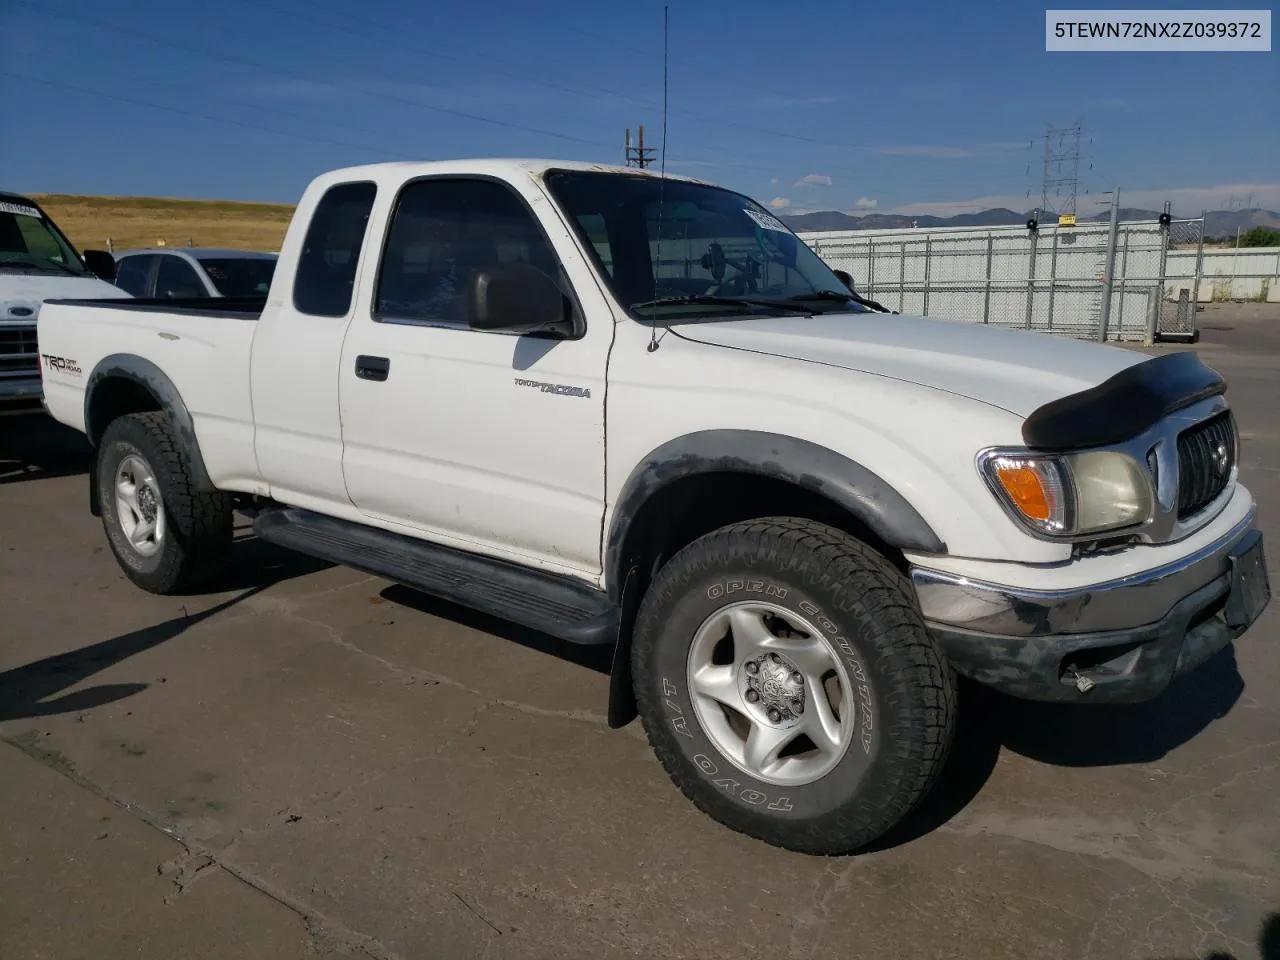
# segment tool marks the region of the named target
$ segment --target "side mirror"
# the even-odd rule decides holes
[[[476,330],[517,335],[544,334],[565,338],[573,336],[574,327],[567,299],[554,279],[534,266],[520,262],[495,264],[477,272],[472,281],[470,293],[470,326]]]
[[[853,291],[853,278],[849,272],[839,269],[833,269],[833,272],[850,291]]]
[[[101,279],[108,282],[114,282],[117,274],[117,265],[115,259],[109,252],[100,250],[84,250],[83,259],[88,270]]]

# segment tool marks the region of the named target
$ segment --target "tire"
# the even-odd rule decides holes
[[[902,820],[930,790],[945,761],[954,728],[956,681],[952,668],[928,634],[909,583],[883,556],[853,537],[823,524],[788,518],[771,518],[732,525],[708,534],[683,549],[658,571],[639,608],[632,645],[632,670],[637,704],[649,742],[672,780],[696,806],[726,827],[780,847],[809,854],[834,855],[862,850]],[[742,734],[754,728],[778,741],[795,736],[771,765],[753,763]],[[827,683],[815,686],[814,678],[825,663]],[[694,694],[694,689],[714,691],[721,700]],[[787,640],[782,624],[803,633]]]
[[[138,587],[155,594],[172,594],[198,586],[220,573],[229,559],[234,511],[230,494],[195,491],[189,466],[178,445],[167,416],[159,411],[123,416],[111,422],[105,429],[96,462],[96,482],[100,500],[102,521],[111,548],[124,574]],[[136,544],[130,540],[130,532],[143,533],[135,524],[153,523],[154,532]],[[133,505],[117,494],[118,479],[133,491]]]

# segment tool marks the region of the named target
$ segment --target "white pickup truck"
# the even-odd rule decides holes
[[[69,362],[43,371],[46,403],[54,418],[85,433],[96,450],[90,502],[126,575],[157,594],[193,588],[227,562],[234,510],[249,512],[261,539],[401,582],[574,643],[615,645],[609,712],[614,727],[639,716],[667,773],[696,805],[730,828],[790,849],[823,854],[860,849],[887,831],[924,797],[944,763],[953,731],[956,672],[1020,697],[1085,703],[1147,700],[1242,634],[1271,598],[1252,496],[1238,481],[1239,437],[1220,376],[1188,352],[1157,356],[1049,336],[869,311],[810,249],[756,201],[711,184],[639,170],[569,162],[487,160],[367,165],[321,174],[307,188],[289,227],[268,295],[253,301],[52,301],[38,318],[41,348]]]
[[[0,416],[40,413],[41,407],[41,367],[57,366],[63,359],[40,349],[37,343],[37,318],[45,299],[64,297],[124,298],[130,296],[110,283],[114,276],[114,262],[109,252],[88,250],[81,256],[39,203],[25,196],[0,191]]]

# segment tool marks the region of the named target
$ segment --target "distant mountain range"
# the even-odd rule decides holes
[[[1004,226],[1025,224],[1032,211],[1022,213],[1006,208],[994,208],[978,212],[946,217],[924,215],[872,214],[857,216],[835,211],[824,211],[794,215],[781,215],[780,219],[797,232],[819,231],[891,229],[911,228],[914,223],[918,228]],[[1207,238],[1234,237],[1238,228],[1244,232],[1256,227],[1280,228],[1280,215],[1273,211],[1256,208],[1247,210],[1229,211],[1221,210],[1207,212],[1205,233]],[[1159,211],[1121,207],[1120,220],[1125,221],[1158,219]],[[1079,218],[1083,221],[1104,221],[1109,218],[1109,211]]]

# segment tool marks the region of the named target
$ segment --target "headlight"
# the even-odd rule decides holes
[[[1012,451],[991,451],[980,457],[980,468],[988,485],[1010,514],[1034,532],[1053,538],[1070,539],[1117,530],[1145,523],[1153,514],[1154,496],[1150,478],[1131,456],[1113,451],[1089,451],[1065,455],[1045,455]]]

